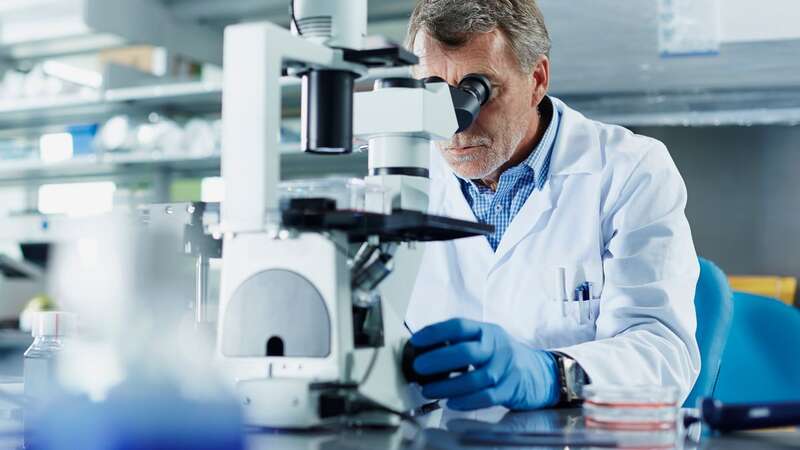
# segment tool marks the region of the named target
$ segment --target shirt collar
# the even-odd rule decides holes
[[[550,121],[541,139],[535,148],[523,162],[516,166],[508,168],[504,174],[514,170],[518,170],[522,167],[526,166],[532,170],[536,180],[536,188],[541,191],[547,178],[550,158],[557,134],[560,123],[560,113],[553,103],[549,96],[545,96],[539,107],[542,119]],[[469,179],[466,179],[456,175],[462,186],[466,185],[479,191],[488,190],[488,188]]]

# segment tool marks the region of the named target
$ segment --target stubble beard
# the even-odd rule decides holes
[[[524,127],[516,126],[508,126],[498,134],[502,138],[494,140],[486,136],[469,136],[462,139],[457,138],[450,142],[442,142],[437,144],[438,148],[451,169],[458,176],[465,179],[484,179],[495,172],[510,159],[519,144],[523,138],[525,133]],[[482,148],[467,155],[455,155],[448,149],[453,146],[470,146],[481,144]]]

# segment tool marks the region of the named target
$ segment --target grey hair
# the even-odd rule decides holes
[[[411,16],[405,44],[407,48],[413,49],[415,39],[420,30],[424,30],[441,43],[451,47],[459,47],[467,43],[474,34],[490,32],[497,29],[504,33],[514,52],[523,71],[528,72],[532,70],[541,56],[549,56],[551,45],[549,34],[541,11],[534,0],[418,0]]]

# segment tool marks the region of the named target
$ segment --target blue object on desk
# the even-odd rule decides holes
[[[62,450],[85,449],[121,450],[144,449],[177,450],[187,449],[210,450],[244,450],[244,429],[240,406],[232,399],[212,398],[201,400],[190,400],[182,396],[180,386],[170,383],[139,383],[127,381],[111,391],[105,401],[96,403],[84,397],[66,396],[54,402],[41,417],[26,425],[26,448],[37,450]]]
[[[723,432],[727,432],[785,427],[792,427],[800,425],[800,403],[796,402],[749,404],[725,404],[717,400],[707,398],[702,401],[701,412],[702,420],[710,429]]]
[[[734,292],[734,311],[731,332],[722,359],[720,373],[714,396],[719,401],[733,403],[754,403],[800,401],[800,310],[772,298],[739,292]]]
[[[695,407],[700,399],[712,395],[720,369],[720,361],[722,357],[731,324],[733,312],[732,295],[726,276],[722,270],[712,262],[703,258],[699,258],[700,273],[696,288],[695,303],[697,322],[696,337],[700,351],[701,359],[701,370],[698,378],[683,407]]]

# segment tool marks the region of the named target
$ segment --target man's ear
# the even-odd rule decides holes
[[[532,102],[532,107],[538,106],[541,102],[549,90],[550,74],[550,64],[549,59],[545,54],[538,59],[531,73],[533,90],[531,102]]]

